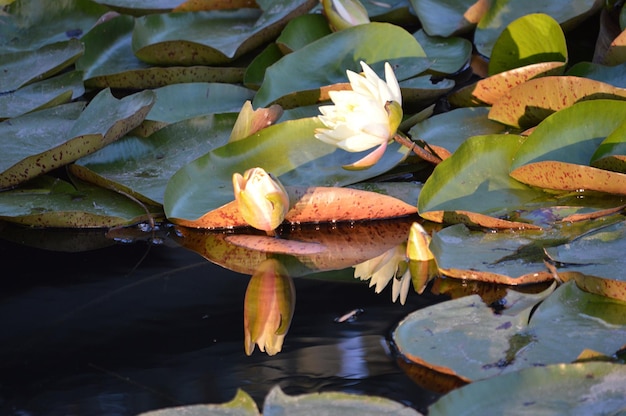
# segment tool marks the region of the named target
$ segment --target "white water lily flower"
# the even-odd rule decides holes
[[[315,138],[350,152],[361,152],[379,146],[374,151],[355,163],[345,167],[359,169],[370,167],[378,161],[384,152],[388,143],[395,135],[402,119],[402,100],[400,87],[393,71],[389,63],[385,63],[385,81],[379,78],[377,74],[365,62],[360,62],[363,70],[363,76],[348,70],[347,74],[352,90],[340,91],[332,91],[328,94],[335,105],[320,106],[320,114],[319,118],[327,128],[318,128],[315,132]]]
[[[399,299],[401,304],[404,304],[406,300],[411,281],[411,276],[406,255],[406,244],[401,244],[394,247],[374,258],[366,261],[355,266],[354,277],[363,280],[370,280],[369,287],[375,286],[375,292],[380,293],[393,279],[392,290],[392,301],[394,302]]]

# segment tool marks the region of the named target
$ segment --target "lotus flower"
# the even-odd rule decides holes
[[[244,345],[246,354],[251,355],[256,345],[270,356],[276,354],[282,350],[283,342],[290,325],[293,316],[295,305],[295,290],[292,278],[287,273],[283,265],[276,259],[270,258],[261,263],[252,277],[246,291],[244,303],[244,334],[245,338]]]
[[[253,227],[270,233],[282,223],[289,209],[289,198],[285,189],[278,180],[261,168],[258,167],[247,170],[243,176],[237,172],[233,176],[233,185],[235,197],[240,212],[244,220]]]
[[[378,146],[378,148],[360,160],[350,165],[343,167],[347,169],[363,169],[368,168],[375,164],[383,155],[388,143],[395,135],[402,119],[402,100],[400,88],[397,80],[389,63],[385,63],[385,74],[386,82],[380,79],[374,71],[362,61],[363,76],[348,70],[347,74],[352,90],[328,92],[334,105],[320,106],[320,114],[319,118],[327,128],[318,128],[315,132],[315,138],[350,152],[361,152]]]
[[[357,25],[369,23],[370,21],[367,11],[359,0],[322,0],[323,13],[327,20],[331,29],[334,31],[339,31]]]

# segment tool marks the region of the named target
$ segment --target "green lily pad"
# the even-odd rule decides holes
[[[500,35],[508,25],[517,19],[528,14],[531,8],[536,13],[544,13],[555,19],[566,31],[597,11],[602,6],[602,2],[595,0],[558,0],[546,2],[534,2],[530,4],[526,2],[518,2],[510,0],[493,0],[490,5],[488,12],[484,14],[477,26],[474,36],[474,43],[479,53],[487,57],[491,56],[494,45]]]
[[[172,124],[145,138],[127,136],[93,154],[78,160],[70,169],[75,175],[87,181],[106,187],[119,190],[147,203],[158,205],[162,204],[167,183],[172,175],[182,167],[211,150],[227,143],[237,116],[235,112],[225,114],[212,114],[193,118]]]
[[[122,15],[99,24],[87,33],[82,39],[85,45],[85,53],[76,63],[76,67],[84,72],[85,86],[93,88],[123,88],[127,89],[148,88],[156,88],[171,84],[191,82],[215,82],[236,83],[241,82],[245,68],[195,66],[187,67],[183,66],[153,67],[138,59],[132,51],[132,34],[135,23],[134,17]]]
[[[291,1],[283,0],[269,2],[258,0],[260,9],[217,10],[204,12],[184,13],[154,14],[137,18],[134,29],[132,47],[137,57],[145,62],[158,65],[218,65],[227,63],[247,52],[251,51],[277,36],[290,18],[306,13],[316,3],[312,0]]]
[[[266,396],[263,407],[263,416],[270,416],[288,415],[301,416],[316,414],[357,414],[365,416],[378,416],[382,414],[391,414],[401,416],[420,416],[419,412],[400,403],[380,397],[359,395],[337,392],[315,393],[293,396],[289,396],[283,393],[280,387],[274,387]]]
[[[165,194],[164,205],[168,218],[175,219],[196,220],[208,212],[233,200],[232,175],[236,172],[240,173],[250,168],[261,167],[278,177],[284,186],[341,186],[359,182],[374,177],[387,171],[396,165],[406,157],[408,149],[394,143],[389,145],[382,159],[370,169],[355,171],[344,170],[342,166],[353,162],[364,156],[364,152],[358,153],[350,153],[319,141],[314,136],[314,129],[323,126],[320,120],[316,117],[283,122],[270,126],[247,138],[230,143],[214,150],[190,163],[177,172],[168,183]]]
[[[78,71],[71,71],[64,74],[25,86],[13,92],[0,95],[0,120],[19,116],[34,111],[66,103],[83,95],[85,90],[82,80],[82,72]]]
[[[558,272],[563,273],[575,272],[583,275],[574,277],[579,286],[590,292],[626,301],[626,279],[623,273],[626,262],[623,255],[626,244],[626,222],[622,221],[615,224],[609,224],[605,227],[581,236],[570,243],[545,249],[550,259],[559,263]]]
[[[3,141],[4,156],[0,165],[0,189],[11,187],[61,166],[67,165],[81,157],[94,152],[121,137],[140,123],[149,111],[154,101],[154,94],[150,91],[145,91],[128,96],[120,100],[113,97],[109,90],[103,90],[92,100],[78,118],[72,119],[76,114],[72,111],[60,113],[60,120],[54,112],[37,112],[14,119],[8,120],[0,124],[0,136]],[[61,130],[55,130],[54,126],[60,126]]]
[[[626,88],[626,64],[612,66],[608,66],[589,62],[579,62],[566,71],[566,75],[571,76],[577,76],[603,82],[621,88]]]
[[[0,71],[3,75],[0,79],[0,93],[12,92],[28,83],[44,79],[56,74],[76,61],[83,52],[83,46],[80,41],[73,39],[69,41],[47,45],[35,51],[16,52],[0,55]]]
[[[170,11],[181,3],[183,0],[152,0],[149,2],[134,0],[94,0],[96,2],[111,8],[121,13],[137,16],[154,13],[165,13]]]
[[[65,0],[61,2],[53,2],[37,0],[18,0],[8,6],[4,15],[0,14],[0,46],[7,51],[34,50],[53,43],[65,42],[73,38],[78,38],[95,25],[99,18],[107,12],[109,9],[90,0]]]
[[[427,409],[429,416],[491,414],[522,414],[549,415],[620,414],[626,406],[626,369],[623,364],[599,362],[570,364],[558,364],[542,367],[525,369],[518,372],[492,378],[467,385],[445,395]]]
[[[461,70],[470,61],[472,49],[472,43],[466,39],[458,37],[452,37],[446,38],[438,36],[429,36],[422,28],[413,34],[413,35],[422,47],[431,63],[429,71],[439,74],[454,74]]]
[[[289,22],[276,40],[276,43],[284,55],[307,45],[312,42],[332,33],[329,27],[328,22],[324,16],[320,14],[307,14],[296,17]]]
[[[536,295],[526,295],[510,291],[500,303],[506,308],[497,315],[475,295],[448,301],[413,312],[400,323],[393,333],[393,338],[401,354],[410,360],[447,374],[453,374],[467,381],[477,381],[527,368],[575,361],[586,348],[610,356],[622,348],[626,330],[626,303],[582,291],[572,282],[567,282],[548,296],[549,291]],[[532,313],[534,304],[541,302]]]
[[[326,36],[285,56],[267,69],[264,80],[253,102],[255,107],[265,107],[283,97],[298,93],[309,92],[310,98],[303,94],[296,104],[287,105],[281,101],[280,104],[287,108],[299,105],[309,105],[319,101],[320,96],[319,91],[320,87],[347,82],[346,69],[361,73],[359,62],[364,61],[376,71],[376,63],[382,69],[384,62],[408,58],[399,62],[395,69],[399,82],[426,70],[429,64],[425,57],[425,52],[413,37],[403,29],[397,26],[385,23],[370,23],[352,27]],[[404,77],[399,73],[405,71]]]
[[[504,133],[507,127],[502,124],[492,121],[488,119],[489,109],[482,107],[473,107],[469,108],[459,108],[433,116],[413,126],[408,133],[415,140],[424,140],[430,145],[434,145],[442,147],[452,153],[468,138],[473,136]]]
[[[449,277],[493,283],[513,285],[528,284],[551,281],[553,277],[544,264],[544,246],[558,244],[568,240],[563,236],[556,234],[533,230],[515,231],[501,231],[494,233],[479,231],[470,231],[464,224],[457,224],[445,228],[433,234],[430,248],[436,259],[441,273]]]
[[[172,407],[145,412],[138,415],[139,416],[231,416],[261,416],[255,401],[246,393],[242,390],[238,389],[235,397],[229,402],[221,404],[205,404],[182,406]]]
[[[509,24],[504,31],[500,34],[493,47],[489,63],[488,74],[493,75],[520,67],[543,62],[567,62],[568,54],[565,36],[558,22],[550,16],[540,13],[535,13],[522,16]]]
[[[607,137],[596,150],[591,159],[591,165],[603,169],[624,173],[626,173],[626,122],[620,125],[611,133]]]
[[[148,220],[148,215],[155,216],[162,216],[160,209],[154,207],[147,213],[145,207],[118,193],[77,181],[73,185],[62,180],[46,176],[42,176],[15,189],[8,191],[0,192],[0,218],[4,220],[34,227],[89,228],[109,228],[119,226],[125,226]]]
[[[423,26],[425,32],[432,36],[450,37],[450,36],[467,32],[473,29],[487,11],[489,7],[489,2],[485,1],[467,0],[412,0],[411,3],[415,12]]]
[[[539,228],[533,225],[491,217],[491,213],[501,212],[503,209],[512,210],[523,206],[533,200],[545,198],[543,193],[511,178],[508,173],[512,157],[517,151],[524,138],[513,134],[505,135],[497,135],[475,136],[468,139],[460,145],[453,155],[437,165],[432,174],[425,183],[418,200],[418,210],[421,216],[434,222],[461,222],[470,225],[479,225],[497,228]]]
[[[583,189],[620,194],[626,193],[626,175],[595,168],[589,166],[592,156],[604,140],[623,123],[623,116],[626,111],[626,101],[608,100],[601,99],[577,103],[550,116],[541,122],[516,153],[510,168],[511,176],[525,183],[550,189],[573,190]]]

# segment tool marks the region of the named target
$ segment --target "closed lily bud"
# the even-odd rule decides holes
[[[367,11],[363,5],[359,0],[321,0],[323,12],[332,30],[337,31],[361,24],[369,23],[370,21]]]
[[[282,223],[289,209],[289,198],[285,189],[278,180],[261,168],[258,167],[247,170],[243,176],[237,172],[233,176],[233,185],[235,198],[237,202],[239,211],[246,222],[254,228],[268,232],[272,232],[276,228]]]
[[[251,278],[246,291],[244,302],[244,347],[247,355],[252,355],[256,344],[262,352],[265,352],[270,356],[276,354],[282,350],[283,343],[293,316],[295,305],[295,289],[292,278],[288,275],[286,270],[279,260],[271,258],[261,263]]]
[[[431,237],[419,223],[414,222],[410,228],[406,255],[410,260],[427,261],[434,259],[434,256],[429,247]]]

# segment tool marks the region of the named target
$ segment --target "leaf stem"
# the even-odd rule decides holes
[[[400,133],[396,133],[394,136],[394,140],[400,144],[408,148],[419,157],[426,161],[435,164],[439,164],[442,160],[430,146],[426,142],[421,140],[418,142],[416,142],[403,135]]]

